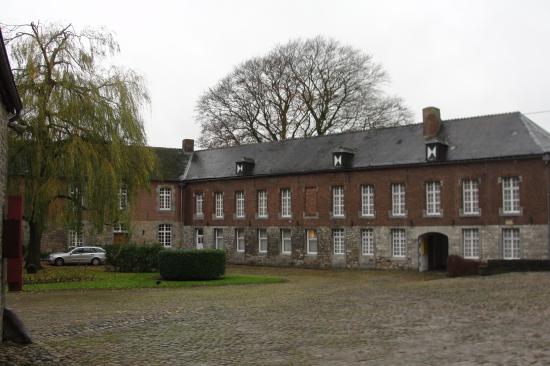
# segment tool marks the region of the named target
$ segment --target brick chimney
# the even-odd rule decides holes
[[[427,107],[422,110],[423,120],[423,134],[425,139],[428,140],[437,137],[441,127],[442,122],[440,116],[440,110],[435,107]]]
[[[194,151],[194,140],[192,139],[183,139],[182,142],[182,148],[184,153],[190,153]]]

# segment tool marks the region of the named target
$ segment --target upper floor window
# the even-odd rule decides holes
[[[267,191],[265,190],[261,190],[257,192],[257,213],[258,217],[264,218],[268,217],[267,200]]]
[[[442,214],[441,207],[441,182],[426,182],[426,214],[429,216],[438,216]]]
[[[289,189],[282,189],[281,192],[281,217],[291,217],[291,190]]]
[[[195,198],[195,215],[199,217],[203,216],[204,214],[203,210],[204,198],[203,193],[196,193]]]
[[[306,232],[307,250],[307,254],[317,254],[318,247],[317,244],[317,231],[313,229],[307,229]]]
[[[392,198],[392,216],[406,216],[405,193],[405,185],[400,183],[400,184],[391,184]]]
[[[373,255],[374,253],[374,236],[373,229],[362,229],[361,232],[362,255]]]
[[[245,210],[244,193],[243,191],[239,191],[235,193],[235,216],[238,218],[244,218],[245,216]]]
[[[291,235],[291,230],[289,229],[282,229],[281,232],[281,245],[282,253],[285,254],[290,254],[292,250]]]
[[[374,216],[374,185],[362,185],[361,188],[361,216]]]
[[[503,210],[503,214],[515,214],[520,213],[520,204],[519,177],[506,177],[502,179]]]
[[[159,209],[162,210],[171,210],[172,196],[172,192],[171,188],[167,187],[161,187],[159,190]]]
[[[72,205],[72,209],[75,210],[84,206],[84,199],[83,190],[78,187],[72,184],[69,188],[69,195]]]
[[[224,249],[223,234],[223,229],[219,228],[215,229],[214,230],[215,249]]]
[[[463,191],[463,214],[468,215],[468,214],[473,215],[480,213],[479,202],[479,184],[477,180],[471,179],[467,179],[469,180],[464,180],[462,185]]]
[[[267,253],[268,243],[267,234],[267,230],[265,229],[258,229],[258,243],[259,253]]]
[[[236,229],[235,232],[236,248],[237,252],[244,252],[245,250],[245,243],[244,230],[242,229]]]
[[[520,259],[520,229],[503,229],[503,259]]]
[[[332,234],[333,232],[333,242],[334,254],[337,255],[341,255],[345,254],[344,229],[333,229]]]
[[[224,216],[223,197],[223,192],[216,192],[215,195],[215,217],[218,218],[223,218]]]
[[[345,216],[344,207],[344,188],[341,186],[337,186],[332,188],[333,198],[333,212],[332,212],[334,217],[343,217]]]
[[[81,231],[77,230],[69,230],[69,239],[68,237],[69,244],[68,242],[69,247],[79,247],[83,245],[83,236]]]
[[[128,205],[128,195],[127,188],[125,187],[121,187],[119,190],[118,196],[119,204],[119,209],[122,210],[126,209]]]
[[[170,224],[159,224],[158,229],[158,240],[161,245],[165,247],[170,247],[172,242],[171,243],[172,235],[172,225]]]
[[[406,233],[405,229],[391,229],[392,249],[392,255],[395,257],[406,257]]]
[[[463,252],[464,258],[477,259],[479,258],[480,247],[479,242],[479,229],[463,229]]]

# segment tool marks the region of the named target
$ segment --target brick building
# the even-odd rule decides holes
[[[442,121],[438,109],[431,107],[423,110],[423,123],[419,124],[262,144],[244,145],[221,149],[194,151],[192,140],[185,140],[181,149],[154,149],[167,155],[160,159],[167,178],[153,181],[150,193],[141,194],[133,205],[132,240],[139,242],[157,241],[171,247],[225,248],[230,262],[317,267],[445,269],[447,255],[454,254],[484,260],[496,258],[549,258],[549,185],[550,135],[520,113],[512,113]],[[101,240],[91,237],[99,244],[113,240],[117,233],[108,233]]]

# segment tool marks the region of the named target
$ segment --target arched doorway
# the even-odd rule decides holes
[[[419,272],[428,271],[447,271],[448,243],[448,237],[443,234],[434,232],[421,235],[418,239],[419,247]]]

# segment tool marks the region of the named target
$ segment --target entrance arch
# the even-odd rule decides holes
[[[418,238],[419,272],[430,271],[447,271],[447,261],[449,249],[447,236],[441,233],[435,232],[431,232],[420,235]]]

